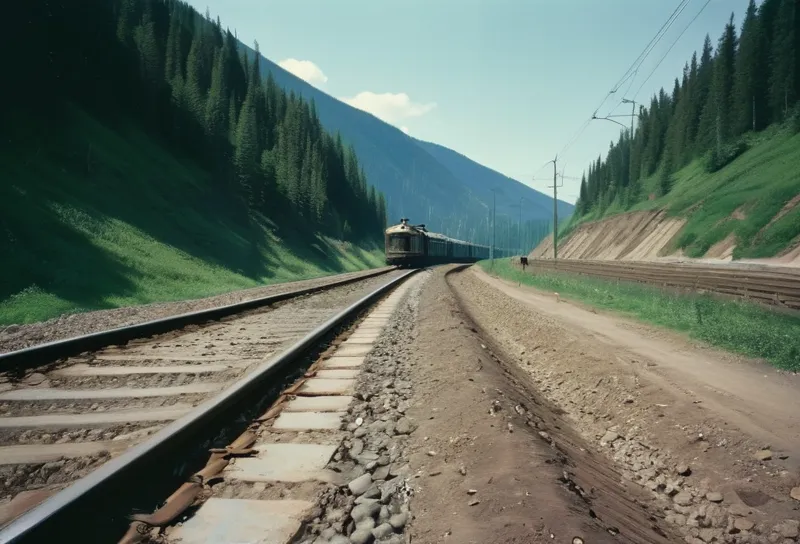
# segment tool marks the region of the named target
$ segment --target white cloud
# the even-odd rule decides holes
[[[369,91],[363,91],[350,98],[341,98],[345,103],[374,115],[385,122],[396,125],[400,121],[407,118],[422,116],[436,107],[437,103],[414,103],[406,93],[376,93]]]
[[[407,135],[409,134],[409,130],[408,127],[404,126],[400,126],[399,129]]]
[[[313,85],[320,85],[327,82],[328,78],[316,64],[308,60],[299,60],[292,58],[279,61],[278,65],[296,76]]]

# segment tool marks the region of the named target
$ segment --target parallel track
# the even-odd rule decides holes
[[[97,492],[122,476],[128,477],[132,466],[149,463],[154,455],[170,451],[169,442],[203,430],[204,424],[240,401],[237,394],[250,391],[266,377],[298,356],[408,273],[387,270],[372,275],[333,283],[333,288],[313,288],[238,304],[239,311],[272,304],[268,311],[251,311],[225,321],[116,346],[42,367],[49,357],[82,351],[87,344],[113,344],[168,327],[183,327],[188,323],[204,323],[212,316],[232,315],[236,309],[228,307],[184,315],[39,347],[42,359],[37,358],[37,347],[5,355],[5,362],[19,374],[29,361],[38,360],[37,372],[18,382],[9,374],[0,397],[0,407],[7,417],[0,417],[0,435],[7,446],[0,449],[0,471],[5,471],[5,496],[27,489],[62,487],[76,478],[82,478],[6,526],[0,534],[0,542],[15,542],[58,517],[62,511],[71,511],[86,497],[98,498]],[[343,309],[332,293],[350,305]],[[388,272],[390,279],[375,278]]]
[[[749,300],[792,310],[800,310],[800,271],[784,268],[769,269],[731,265],[715,265],[606,261],[598,261],[563,259],[555,262],[551,259],[529,259],[528,271],[532,273],[549,272],[561,272],[617,280],[645,283],[663,287],[702,291]]]

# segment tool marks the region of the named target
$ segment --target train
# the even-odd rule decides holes
[[[438,233],[429,232],[423,224],[411,225],[408,218],[401,218],[400,223],[389,227],[385,231],[385,246],[386,264],[404,267],[422,267],[434,264],[451,263],[471,263],[490,258],[490,247],[454,239]],[[495,247],[495,258],[508,251],[499,251]]]

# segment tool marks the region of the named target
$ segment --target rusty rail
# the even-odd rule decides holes
[[[263,397],[275,380],[276,375],[325,339],[328,334],[355,317],[381,296],[418,271],[413,269],[385,283],[327,320],[283,352],[267,360],[253,372],[245,376],[218,395],[202,404],[188,414],[166,426],[147,440],[124,452],[20,516],[0,530],[0,543],[39,542],[56,542],[59,535],[69,535],[77,530],[91,531],[92,504],[117,500],[131,490],[125,486],[137,481],[155,461],[169,467],[186,452],[188,442],[238,416],[242,408]],[[169,522],[195,500],[201,488],[201,483],[221,470],[230,457],[249,454],[249,447],[252,443],[248,434],[244,433],[223,451],[212,451],[207,465],[172,495],[165,504],[150,515],[133,516],[134,523],[125,538],[134,538],[140,527],[157,526]]]
[[[688,263],[660,263],[580,260],[563,259],[556,262],[550,259],[529,259],[528,273],[559,272],[616,280],[642,283],[665,287],[702,291],[740,298],[793,310],[800,310],[800,270],[784,269],[771,269],[731,265],[707,265]]]
[[[319,285],[256,298],[226,305],[181,314],[61,340],[36,345],[26,348],[0,354],[0,371],[12,371],[32,365],[38,366],[59,359],[76,355],[86,351],[94,351],[110,345],[123,344],[133,339],[142,338],[177,330],[189,325],[201,324],[305,295],[311,294],[354,283],[385,274],[398,268],[394,266],[388,266],[361,274]]]

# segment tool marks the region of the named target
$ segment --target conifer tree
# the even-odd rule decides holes
[[[735,118],[735,132],[740,133],[751,130],[763,129],[765,100],[765,90],[763,82],[768,80],[762,61],[763,36],[756,7],[755,0],[750,0],[742,27],[736,59],[732,114]]]
[[[771,73],[769,81],[770,89],[770,104],[773,118],[779,120],[785,119],[792,104],[797,100],[798,80],[798,48],[797,39],[798,17],[797,0],[781,0],[777,16],[774,22],[772,36],[771,59]]]

